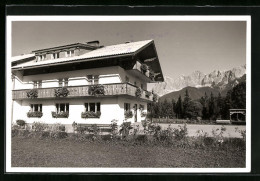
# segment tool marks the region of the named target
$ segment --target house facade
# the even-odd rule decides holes
[[[30,54],[12,57],[12,122],[21,119],[26,121],[26,123],[40,122],[48,124],[61,123],[59,124],[70,125],[74,122],[81,124],[110,124],[113,119],[118,120],[118,125],[124,121],[135,122],[139,122],[145,118],[147,111],[147,102],[156,101],[157,96],[151,92],[147,91],[147,83],[153,83],[164,80],[154,42],[153,40],[145,40],[147,41],[129,42],[108,46],[100,46],[99,41],[95,41],[84,43],[76,43],[62,46],[43,49],[34,51]]]

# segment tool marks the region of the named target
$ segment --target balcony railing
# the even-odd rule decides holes
[[[118,83],[114,84],[103,84],[104,88],[104,95],[99,95],[100,97],[105,96],[117,96],[121,95],[132,96],[136,97],[136,91],[138,87],[128,83]],[[90,96],[94,97],[95,96],[89,94],[89,87],[93,85],[86,85],[84,86],[71,86],[65,87],[68,89],[69,93],[67,97],[69,98],[80,97],[85,97]],[[34,99],[45,98],[56,98],[55,93],[55,89],[58,87],[55,87],[51,88],[38,88],[38,97]],[[21,90],[13,90],[12,92],[13,100],[16,100],[29,99],[27,96],[27,92],[31,89],[23,89]],[[149,92],[144,90],[143,90],[141,95],[139,98],[146,100],[152,101],[153,99],[152,93],[148,98],[146,92]]]

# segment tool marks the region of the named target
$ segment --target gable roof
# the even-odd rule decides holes
[[[121,44],[106,46],[103,47],[78,56],[69,57],[54,59],[36,62],[34,61],[27,62],[11,67],[15,69],[17,68],[21,68],[39,66],[49,65],[62,63],[80,60],[85,59],[85,60],[99,58],[105,58],[118,55],[125,55],[137,53],[138,51],[147,46],[153,42],[153,40],[145,40],[143,41],[133,42]]]
[[[27,54],[15,56],[11,58],[11,61],[12,63],[15,62],[29,58],[32,58],[36,55],[33,53],[31,54]]]

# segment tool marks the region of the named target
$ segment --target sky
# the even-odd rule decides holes
[[[184,21],[141,21],[127,21],[95,22],[79,21],[75,22],[33,21],[21,21],[12,23],[12,56],[16,56],[22,54],[29,53],[34,50],[69,44],[80,42],[85,42],[93,40],[99,40],[101,45],[111,45],[123,43],[127,41],[137,41],[153,39],[155,43],[156,49],[164,76],[175,78],[181,75],[188,75],[194,71],[198,70],[204,73],[209,73],[215,70],[227,70],[246,64],[246,22],[238,21],[214,21]]]

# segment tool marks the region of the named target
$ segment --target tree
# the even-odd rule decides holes
[[[205,91],[204,97],[201,97],[200,102],[202,105],[202,119],[206,120],[209,119],[208,108],[208,97],[206,92]]]
[[[246,82],[241,82],[232,89],[231,96],[232,104],[232,108],[245,109],[246,107]]]
[[[216,100],[216,107],[215,111],[217,112],[215,112],[216,118],[217,118],[221,117],[221,113],[223,109],[223,105],[224,103],[220,93],[220,91]]]
[[[180,95],[179,97],[175,107],[175,111],[177,119],[179,118],[183,118],[183,108],[182,99]]]
[[[202,106],[200,102],[196,101],[190,101],[186,108],[186,116],[190,119],[198,119],[196,118],[201,117]]]
[[[208,108],[209,111],[209,118],[211,119],[215,119],[215,101],[213,100],[215,100],[212,91],[210,96],[209,103],[209,107],[208,105],[209,109]]]
[[[189,105],[191,101],[191,98],[189,96],[188,89],[186,89],[183,103],[183,116],[186,117],[187,117],[187,108]]]

